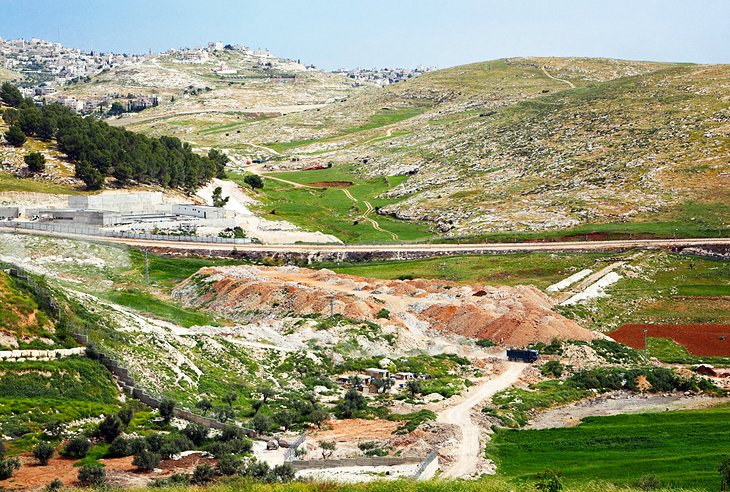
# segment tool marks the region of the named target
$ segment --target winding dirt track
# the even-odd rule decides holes
[[[549,74],[544,66],[541,67],[541,68],[544,74],[549,78],[567,84],[572,88],[576,88],[576,87],[573,83],[569,81],[564,79],[560,79]]]
[[[456,460],[443,472],[442,477],[451,478],[465,478],[477,473],[479,461],[483,453],[483,447],[480,441],[480,430],[478,425],[471,417],[472,410],[480,403],[490,398],[497,392],[509,387],[517,381],[527,366],[527,364],[510,362],[507,369],[497,377],[483,383],[468,393],[462,402],[446,409],[437,417],[437,422],[456,425],[461,429],[461,439],[454,454]]]

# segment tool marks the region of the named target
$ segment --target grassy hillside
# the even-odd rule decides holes
[[[730,433],[724,423],[730,414],[730,407],[724,406],[698,411],[682,411],[587,418],[578,427],[543,430],[502,430],[495,435],[488,447],[488,455],[498,463],[498,473],[515,481],[528,481],[537,473],[549,467],[563,472],[566,481],[575,485],[590,480],[603,480],[624,486],[636,484],[641,476],[653,475],[662,486],[716,490],[721,486],[717,467],[730,445]]]
[[[367,91],[325,108],[258,122],[236,135],[237,140],[270,146],[285,156],[268,155],[284,164],[288,156],[299,156],[305,167],[328,162],[355,167],[368,176],[410,175],[394,189],[383,192],[378,198],[392,201],[380,211],[402,219],[430,221],[446,236],[483,236],[508,231],[517,239],[540,235],[600,233],[670,237],[716,234],[727,226],[727,178],[730,167],[730,107],[727,90],[730,66],[679,65],[595,59],[525,59],[492,61],[440,70],[379,91]],[[366,123],[386,111],[414,116],[379,127],[369,128]]]

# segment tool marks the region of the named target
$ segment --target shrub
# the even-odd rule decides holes
[[[55,452],[55,448],[46,441],[42,441],[33,448],[33,455],[38,461],[41,466],[46,466],[51,458]]]
[[[195,423],[191,422],[182,431],[183,435],[193,442],[196,446],[200,446],[208,436],[208,428],[200,424]]]
[[[63,484],[61,480],[57,478],[54,478],[44,489],[45,492],[57,492],[61,489],[63,488]]]
[[[212,404],[209,399],[205,398],[202,398],[202,399],[197,402],[196,402],[195,406],[205,415],[212,409]]]
[[[496,345],[492,340],[486,339],[479,339],[475,342],[477,346],[485,348],[492,347]]]
[[[24,163],[28,166],[28,170],[32,173],[37,173],[41,172],[45,170],[45,158],[42,153],[36,152],[32,152],[25,156],[24,157]]]
[[[63,449],[63,454],[68,457],[80,459],[85,457],[88,453],[91,447],[91,442],[84,436],[80,435],[74,437],[68,441],[65,445]]]
[[[219,474],[228,476],[236,474],[239,470],[241,465],[241,460],[238,458],[230,454],[219,457],[216,469]]]
[[[376,317],[379,319],[389,319],[390,317],[390,311],[387,309],[383,308],[377,313]]]
[[[169,399],[164,399],[160,404],[158,411],[160,415],[165,423],[169,423],[174,414],[174,411],[176,404],[173,400]]]
[[[184,451],[195,449],[196,447],[194,443],[190,439],[183,435],[184,436],[171,436],[167,438],[160,448],[158,453],[164,458],[169,458]]]
[[[661,488],[661,482],[656,475],[644,475],[639,478],[636,484],[639,489],[646,490],[656,490]]]
[[[280,482],[285,483],[293,481],[295,478],[295,471],[291,464],[285,463],[286,464],[277,465],[273,468],[271,473],[272,477],[271,482]]]
[[[2,459],[4,458],[6,453],[6,449],[4,443],[2,439],[0,439],[0,459]]]
[[[144,471],[152,471],[159,465],[161,458],[159,454],[149,451],[145,450],[140,453],[134,456],[132,463],[135,466]]]
[[[255,415],[251,421],[251,426],[257,433],[262,434],[267,433],[271,429],[272,425],[271,419],[264,415],[259,413]]]
[[[25,142],[27,138],[26,135],[17,124],[15,124],[10,126],[9,130],[4,134],[6,141],[11,145],[17,147],[21,147]]]
[[[12,477],[13,473],[20,468],[21,464],[19,458],[4,458],[0,460],[0,480],[4,480]]]
[[[131,453],[129,449],[129,441],[122,436],[117,436],[111,443],[108,449],[109,455],[115,457],[123,457],[128,456],[136,453]]]
[[[106,478],[106,474],[104,468],[100,466],[83,466],[79,468],[78,479],[82,486],[90,487],[88,486],[100,487],[104,485]]]
[[[558,378],[562,375],[563,371],[563,366],[560,362],[555,360],[551,360],[546,362],[541,368],[541,372],[543,376],[550,376]]]
[[[159,433],[153,433],[145,437],[146,447],[151,451],[155,452],[159,452],[162,447],[165,443],[165,439],[163,435]]]
[[[562,472],[558,471],[556,472],[548,468],[545,472],[538,473],[536,477],[538,481],[535,486],[538,491],[553,492],[557,492],[563,489],[563,485],[561,481]]]
[[[109,415],[99,424],[98,429],[99,435],[107,442],[112,442],[115,438],[121,434],[122,430],[123,424],[119,417],[115,415]]]
[[[721,462],[718,466],[718,472],[720,473],[724,486],[730,485],[730,455],[727,455]]]
[[[367,403],[363,395],[354,389],[350,389],[345,394],[342,400],[335,406],[335,414],[341,418],[352,418],[355,413],[366,408]]]
[[[219,440],[225,442],[235,439],[240,439],[246,436],[245,435],[244,431],[240,428],[233,426],[226,426],[222,431]]]
[[[210,482],[214,479],[216,474],[214,469],[207,464],[202,464],[197,466],[194,470],[190,482],[196,485],[202,485],[206,484]]]
[[[125,407],[119,410],[117,415],[119,419],[125,427],[129,425],[134,416],[134,411],[129,407]]]

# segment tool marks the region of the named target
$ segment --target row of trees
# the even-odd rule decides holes
[[[152,138],[120,128],[112,127],[106,123],[92,118],[84,118],[59,105],[36,106],[30,99],[19,99],[3,85],[0,95],[5,103],[14,107],[4,110],[3,119],[10,127],[4,138],[12,145],[21,146],[29,135],[45,141],[56,140],[58,149],[76,163],[76,176],[85,182],[89,189],[98,189],[104,186],[105,177],[113,176],[123,185],[132,182],[158,185],[192,191],[214,177],[224,178],[224,168],[229,159],[220,151],[213,149],[205,157],[195,154],[189,144],[172,137]]]

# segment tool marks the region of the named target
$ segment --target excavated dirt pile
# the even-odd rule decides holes
[[[248,322],[271,317],[310,315],[314,314],[329,315],[330,310],[351,319],[376,322],[381,325],[394,325],[413,332],[422,332],[425,328],[475,338],[489,339],[501,345],[521,346],[539,341],[550,342],[553,338],[590,341],[600,335],[581,327],[552,310],[553,302],[539,290],[531,286],[493,287],[482,285],[466,286],[439,280],[381,280],[338,274],[328,270],[316,270],[294,267],[229,266],[204,268],[174,288],[173,295],[184,303],[215,312],[234,321]]]

